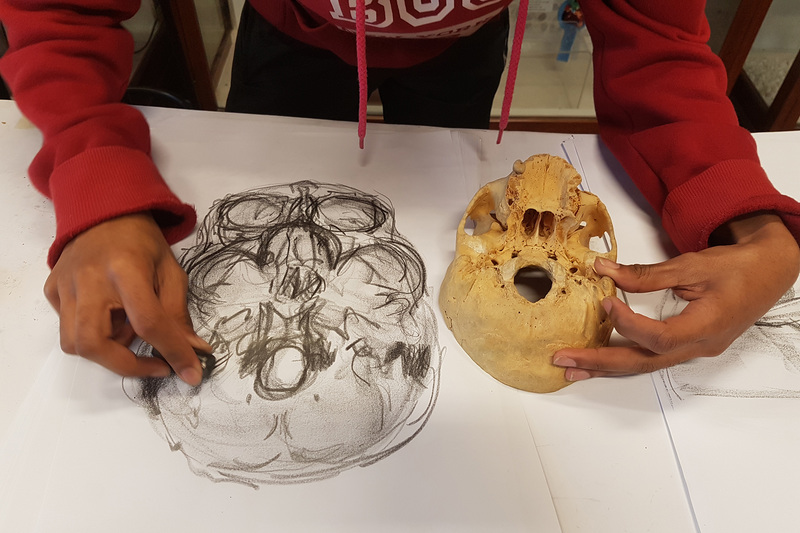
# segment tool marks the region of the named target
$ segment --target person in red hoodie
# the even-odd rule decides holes
[[[652,371],[696,357],[717,355],[771,307],[796,280],[800,266],[800,204],[774,190],[760,165],[753,138],[741,128],[725,92],[725,69],[707,46],[708,28],[702,0],[580,0],[594,49],[595,105],[603,139],[662,218],[663,226],[682,254],[657,265],[620,265],[598,261],[597,272],[612,277],[623,290],[638,292],[671,288],[690,303],[680,315],[659,322],[636,314],[615,297],[603,302],[618,332],[632,341],[634,346],[560,351],[554,358],[569,380]],[[58,229],[48,258],[52,270],[44,289],[59,315],[63,351],[79,354],[126,376],[164,376],[174,369],[188,384],[200,383],[202,369],[193,349],[210,350],[210,346],[193,332],[186,308],[186,278],[168,246],[188,235],[196,222],[196,212],[172,193],[151,160],[148,126],[139,111],[121,103],[131,69],[133,42],[119,22],[135,14],[138,0],[0,0],[0,18],[7,30],[10,48],[0,62],[0,69],[21,111],[43,132],[43,146],[28,169],[33,184],[53,201]],[[441,100],[442,82],[464,71],[454,58],[476,38],[491,40],[504,33],[505,0],[249,0],[247,20],[268,33],[263,43],[281,41],[286,52],[264,62],[263,51],[254,51],[255,64],[244,53],[259,41],[245,27],[237,40],[231,109],[292,114],[285,101],[276,108],[253,109],[244,83],[266,81],[280,100],[321,78],[295,55],[298,50],[325,57],[325,63],[351,72],[349,118],[360,118],[359,136],[363,141],[365,98],[378,79],[402,79],[405,74],[428,71],[448,74],[411,91],[424,99]],[[505,52],[503,45],[465,59],[470,71],[490,70]],[[126,347],[137,334],[158,349],[170,366],[155,358],[138,358]],[[325,117],[327,111],[313,110],[310,96],[299,112]],[[327,97],[328,106],[341,110],[344,104]],[[438,107],[422,102],[422,109],[425,115]],[[482,86],[497,86],[492,76]]]

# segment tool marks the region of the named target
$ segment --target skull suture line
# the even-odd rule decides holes
[[[615,294],[615,286],[611,278],[598,276],[592,267],[597,256],[616,260],[616,243],[610,218],[605,207],[595,195],[578,189],[582,178],[569,163],[558,157],[537,154],[524,162],[517,161],[508,177],[491,182],[479,190],[468,206],[457,233],[455,258],[448,269],[441,288],[439,304],[447,325],[463,348],[477,364],[496,379],[515,388],[536,392],[551,392],[568,385],[563,370],[550,364],[553,352],[566,347],[596,347],[607,344],[613,327],[601,305],[604,297]],[[532,270],[545,274],[549,291],[539,301],[531,301],[521,295],[515,282],[520,274]],[[608,235],[610,250],[603,253],[590,249],[590,240]],[[471,235],[465,230],[469,219],[476,224]]]
[[[438,390],[439,353],[435,319],[428,298],[424,265],[416,250],[395,230],[392,207],[380,197],[340,185],[300,182],[291,185],[268,187],[226,197],[215,204],[198,233],[197,243],[180,259],[189,277],[189,307],[196,331],[210,341],[218,362],[212,375],[199,388],[191,388],[175,377],[125,383],[130,395],[149,410],[155,427],[175,450],[182,451],[194,472],[217,481],[234,481],[247,484],[304,482],[330,477],[350,467],[373,463],[401,447],[421,430],[432,411]]]

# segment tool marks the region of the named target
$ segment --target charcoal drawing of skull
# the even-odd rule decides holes
[[[218,361],[211,376],[194,389],[175,377],[127,382],[128,394],[148,409],[154,425],[171,446],[185,455],[193,472],[216,481],[232,481],[251,485],[306,482],[332,477],[351,467],[371,464],[406,445],[426,424],[437,398],[440,357],[435,320],[428,296],[424,263],[411,244],[396,231],[393,208],[384,198],[344,186],[305,181],[233,194],[215,203],[198,232],[197,243],[180,258],[189,278],[189,307],[196,331],[211,343]]]
[[[446,323],[465,352],[484,370],[499,381],[518,389],[535,392],[552,392],[568,385],[563,370],[551,364],[552,354],[566,347],[597,347],[607,344],[612,330],[612,325],[601,305],[602,300],[616,291],[613,280],[595,274],[593,265],[597,256],[616,260],[616,243],[610,217],[605,207],[595,195],[578,189],[582,178],[569,163],[555,156],[538,155],[515,163],[509,176],[489,183],[478,191],[468,206],[457,231],[455,257],[447,271],[441,287],[439,304]],[[539,277],[534,295],[524,294],[524,276]],[[474,228],[470,233],[468,225],[474,222]]]

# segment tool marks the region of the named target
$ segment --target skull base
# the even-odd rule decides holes
[[[462,347],[479,366],[499,381],[518,389],[535,392],[552,392],[570,384],[564,377],[564,370],[551,364],[552,356],[557,350],[568,347],[599,347],[608,343],[612,325],[600,303],[604,298],[615,294],[616,289],[611,278],[598,276],[593,269],[594,260],[601,256],[616,261],[616,244],[610,218],[605,207],[595,195],[577,189],[581,179],[573,167],[561,158],[539,154],[523,162],[517,161],[511,174],[480,189],[468,206],[457,233],[456,256],[447,271],[441,289],[439,303],[446,323]],[[538,269],[548,276],[551,288],[543,298],[532,302],[521,295],[514,281],[518,273],[527,268]],[[602,252],[591,249],[589,245],[602,238],[606,239],[610,251]],[[476,224],[471,235],[466,230],[468,219]]]

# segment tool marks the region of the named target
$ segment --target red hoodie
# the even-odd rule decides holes
[[[742,214],[764,210],[778,212],[800,241],[800,203],[775,191],[761,168],[752,136],[741,128],[725,94],[726,76],[722,64],[706,45],[708,32],[703,0],[580,0],[594,47],[595,103],[601,135],[661,217],[663,225],[681,252],[703,249],[710,233],[725,221]],[[169,190],[149,156],[150,144],[147,123],[137,110],[120,103],[131,71],[133,39],[118,23],[135,13],[139,0],[0,0],[0,18],[7,30],[10,48],[0,62],[0,72],[9,84],[20,109],[43,133],[44,143],[29,169],[33,185],[54,201],[58,232],[48,260],[53,266],[66,242],[98,222],[123,214],[154,209],[168,241],[175,242],[190,233],[197,216]],[[507,5],[510,0],[362,0],[368,65],[377,66],[405,66],[428,59],[447,47],[455,35],[471,31]],[[346,61],[356,64],[355,8],[350,7],[351,0],[250,0],[254,8],[275,26],[296,39],[332,50]]]

